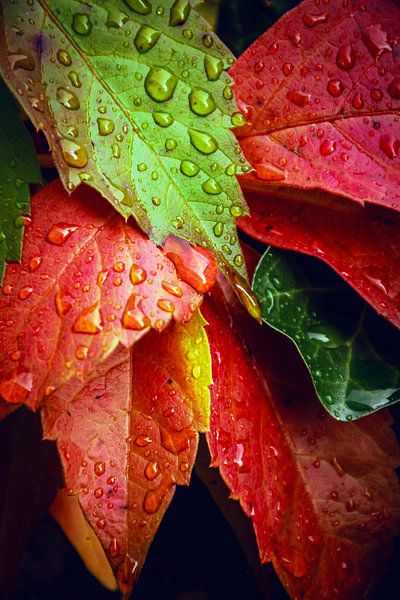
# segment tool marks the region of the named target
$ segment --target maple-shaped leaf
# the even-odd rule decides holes
[[[57,180],[32,198],[32,222],[26,229],[24,247],[21,265],[8,265],[0,296],[0,397],[16,405],[23,402],[35,410],[41,400],[73,376],[83,379],[121,343],[126,346],[133,344],[152,328],[162,331],[173,318],[180,322],[190,319],[202,297],[194,288],[202,283],[201,292],[214,282],[215,270],[209,267],[214,258],[202,248],[199,253],[183,240],[174,243],[174,260],[191,266],[185,272],[183,281],[179,279],[179,266],[142,234],[132,222],[127,223],[93,188],[81,187],[70,197]],[[190,257],[199,254],[199,260]]]
[[[230,77],[224,72],[234,61],[230,52],[209,29],[208,23],[193,9],[194,0],[169,0],[158,4],[143,0],[94,1],[84,4],[77,0],[34,0],[27,9],[25,0],[3,3],[3,42],[0,57],[1,69],[7,82],[14,91],[25,90],[17,97],[37,128],[44,130],[66,189],[72,190],[83,181],[100,191],[123,216],[133,215],[142,229],[159,245],[172,230],[191,242],[205,246],[215,254],[221,267],[232,276],[235,272],[246,278],[245,266],[237,238],[235,218],[245,212],[246,206],[235,174],[250,169],[230,128],[245,122],[234,103]],[[21,15],[27,11],[30,17],[21,22]]]
[[[45,437],[57,440],[63,466],[67,493],[78,495],[80,504],[89,523],[97,534],[114,570],[124,597],[128,596],[142,566],[150,544],[165,511],[173,495],[175,484],[188,484],[197,448],[198,432],[209,428],[209,386],[211,382],[211,359],[202,316],[198,313],[186,325],[174,324],[163,334],[152,332],[130,349],[121,347],[97,368],[91,381],[85,385],[75,379],[62,388],[60,392],[48,399],[42,411]]]
[[[259,298],[265,322],[290,337],[301,354],[310,372],[318,395],[327,410],[336,418],[343,420],[357,419],[400,400],[400,362],[395,350],[400,342],[400,333],[377,315],[342,280],[323,265],[306,257],[270,248],[262,257],[254,275],[253,288]]]
[[[233,498],[240,500],[241,506],[253,522],[262,562],[271,561],[291,597],[316,600],[365,598],[381,575],[393,546],[393,538],[400,530],[400,487],[394,470],[400,463],[400,451],[393,432],[389,412],[383,411],[356,422],[343,423],[336,421],[323,411],[305,374],[305,370],[294,349],[282,336],[270,329],[265,331],[252,322],[237,306],[228,305],[219,289],[215,289],[203,305],[203,312],[209,324],[207,331],[212,355],[214,384],[211,388],[211,418],[208,439],[213,466],[218,466]]]
[[[230,71],[236,83],[235,90],[240,108],[250,124],[237,131],[244,154],[256,170],[243,178],[243,185],[263,189],[275,184],[309,189],[318,188],[341,195],[360,203],[371,202],[400,210],[400,57],[398,52],[400,11],[398,3],[388,0],[371,0],[367,3],[343,0],[317,3],[312,0],[306,0],[283,17],[245,52]]]
[[[29,194],[29,183],[40,182],[40,172],[31,138],[25,128],[19,116],[18,106],[2,81],[0,79],[0,97],[1,101],[0,122],[0,284],[3,279],[5,266],[5,262],[19,262],[21,253],[24,225],[30,211]]]
[[[350,204],[346,201],[321,192],[313,192],[313,201],[310,202],[310,191],[303,191],[300,198],[297,190],[291,193],[282,189],[270,195],[250,192],[246,195],[253,216],[240,219],[239,225],[247,234],[267,244],[312,255],[324,261],[332,267],[374,307],[376,311],[400,329],[400,218],[396,212],[382,209],[369,205],[362,207]]]

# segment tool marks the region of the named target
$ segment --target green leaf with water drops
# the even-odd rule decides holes
[[[0,284],[4,277],[5,261],[16,262],[20,261],[24,227],[24,215],[28,215],[30,211],[29,192],[29,183],[40,182],[40,172],[34,148],[31,139],[20,118],[18,106],[0,78],[0,98],[1,102],[0,121]]]
[[[319,398],[331,415],[340,420],[357,419],[400,400],[400,363],[398,349],[400,345],[400,334],[384,319],[380,317],[337,275],[325,265],[314,259],[269,248],[258,263],[253,282],[253,290],[260,301],[264,321],[290,338],[297,347],[310,372]]]
[[[221,267],[231,278],[235,273],[246,278],[245,266],[237,237],[235,218],[245,212],[246,206],[235,174],[250,170],[230,129],[244,121],[235,104],[226,69],[234,62],[233,57],[194,8],[196,2],[187,0],[151,2],[147,0],[95,0],[83,3],[77,0],[17,0],[3,3],[3,42],[1,53],[1,68],[8,83],[37,127],[44,130],[65,186],[71,191],[83,181],[96,188],[126,217],[133,215],[152,240],[160,244],[171,231],[193,243],[203,245],[215,254]]]

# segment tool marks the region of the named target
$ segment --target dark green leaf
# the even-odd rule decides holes
[[[310,372],[318,395],[329,412],[336,418],[342,420],[356,419],[394,403],[400,400],[400,363],[399,358],[400,334],[383,319],[377,316],[356,293],[326,266],[312,259],[282,251],[268,249],[258,264],[253,282],[253,289],[260,300],[264,321],[291,338],[300,352]]]
[[[40,173],[32,141],[19,116],[18,106],[0,78],[0,99],[1,103],[0,120],[0,284],[4,276],[5,261],[17,262],[20,258],[24,227],[24,215],[28,215],[30,210],[29,195],[29,183],[40,182]]]

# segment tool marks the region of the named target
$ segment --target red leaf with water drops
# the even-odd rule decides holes
[[[290,191],[281,188],[275,192],[261,196],[253,191],[245,195],[251,209],[251,218],[241,218],[238,225],[249,235],[267,244],[312,255],[328,263],[380,313],[398,327],[400,327],[400,218],[396,212],[370,205],[361,207],[325,193],[315,192],[295,191],[291,196]]]
[[[373,0],[365,1],[333,0],[321,2],[307,0],[284,16],[243,54],[230,71],[235,81],[236,96],[241,109],[250,123],[237,131],[243,151],[255,170],[242,178],[242,186],[263,189],[277,184],[307,189],[318,188],[344,196],[360,203],[370,202],[400,210],[400,55],[399,4],[390,0]]]
[[[139,231],[131,221],[127,223],[91,188],[81,187],[69,197],[59,181],[40,191],[32,200],[32,223],[27,227],[21,265],[8,266],[0,296],[0,394],[6,401],[16,404],[24,402],[35,410],[42,399],[72,377],[86,378],[98,362],[108,356],[120,342],[127,347],[133,344],[152,328],[162,331],[173,318],[181,322],[190,319],[201,298],[194,277],[190,285],[180,278],[174,263]],[[180,262],[188,261],[195,271],[197,251],[187,244],[181,247]],[[203,277],[204,261],[209,265],[214,259],[201,253],[201,270],[198,277]],[[207,273],[207,281],[212,285],[212,273]]]
[[[400,451],[391,428],[389,412],[382,411],[355,423],[339,423],[322,411],[304,368],[295,351],[282,336],[267,328],[260,329],[236,306],[228,308],[221,291],[215,288],[202,307],[209,325],[207,329],[212,355],[214,384],[211,388],[211,431],[208,437],[213,466],[218,466],[233,498],[239,500],[245,512],[253,521],[262,562],[271,561],[291,597],[320,600],[365,598],[382,573],[393,546],[393,537],[400,529],[400,488],[394,470],[400,461]]]
[[[115,572],[117,580],[124,597],[128,596],[142,566],[150,544],[174,492],[175,484],[188,485],[197,447],[199,431],[205,431],[209,425],[209,386],[211,382],[211,359],[203,319],[197,313],[189,323],[171,325],[165,333],[151,332],[130,349],[121,346],[105,361],[98,365],[91,380],[85,385],[75,378],[45,402],[42,411],[45,437],[57,440],[63,466],[67,493],[76,496],[89,523],[97,535]]]

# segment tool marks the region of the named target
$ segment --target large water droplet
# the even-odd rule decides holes
[[[308,13],[304,13],[303,17],[303,21],[306,26],[311,28],[315,27],[319,24],[326,22],[328,18],[328,14],[326,13],[314,14]]]
[[[183,174],[189,177],[191,177],[196,176],[199,172],[199,166],[194,163],[188,160],[185,160],[181,162],[180,169],[182,173]]]
[[[175,1],[170,10],[170,14],[169,25],[174,26],[183,25],[186,21],[190,13],[191,7],[189,0],[175,0]]]
[[[73,331],[77,333],[94,334],[99,334],[103,327],[99,307],[97,302],[94,305],[87,307],[81,311],[80,315],[78,316],[73,325]]]
[[[72,308],[72,304],[65,297],[60,290],[55,295],[55,302],[57,314],[61,317],[68,313],[68,311]]]
[[[122,325],[127,329],[133,330],[140,331],[151,325],[150,320],[140,309],[139,306],[140,301],[135,294],[131,294],[126,304],[123,315],[122,320]]]
[[[397,157],[400,151],[400,139],[396,139],[392,134],[385,134],[380,137],[380,143],[379,141],[380,148],[385,154],[389,159],[393,159]]]
[[[262,314],[260,305],[257,298],[251,289],[249,285],[245,279],[240,275],[238,273],[234,273],[232,277],[232,281],[234,288],[243,304],[250,315],[256,320],[260,323],[262,323]]]
[[[60,222],[56,224],[51,227],[47,234],[46,239],[49,242],[55,245],[60,246],[65,243],[65,242],[78,228],[78,226],[68,224]]]
[[[143,15],[147,15],[147,14],[151,13],[152,7],[150,3],[146,0],[124,0],[125,4],[133,11]]]
[[[144,474],[145,472],[145,477],[150,481],[154,480],[159,476],[161,471],[157,462],[150,462],[146,465],[145,469]]]
[[[17,368],[3,378],[0,383],[0,394],[4,400],[10,403],[17,404],[24,402],[27,398],[33,386],[33,377],[32,373],[25,369],[21,368]]]
[[[365,28],[363,32],[362,39],[369,52],[375,61],[382,53],[387,51],[391,53],[392,49],[387,38],[387,34],[382,28],[380,24],[372,25]]]
[[[172,295],[179,298],[183,296],[183,291],[181,287],[180,286],[175,284],[171,284],[170,282],[163,280],[161,284],[163,289]]]
[[[196,114],[202,116],[206,116],[210,114],[215,110],[216,106],[213,98],[211,94],[201,89],[195,89],[190,92],[189,98],[189,104],[192,111]]]
[[[72,26],[73,30],[78,34],[83,36],[89,35],[92,29],[92,23],[88,14],[82,13],[76,13],[73,15]]]
[[[99,134],[102,136],[106,136],[111,134],[114,130],[115,126],[113,121],[109,119],[103,118],[97,118],[97,122]]]
[[[157,42],[160,36],[161,32],[154,29],[146,25],[142,25],[139,29],[135,37],[134,42],[135,46],[139,53],[145,53],[149,51]]]
[[[79,88],[81,87],[81,83],[79,75],[75,71],[71,71],[68,75],[68,77],[74,87]]]
[[[31,258],[29,262],[29,270],[32,272],[36,271],[39,267],[41,265],[43,258],[40,256],[35,256]]]
[[[299,107],[303,107],[310,103],[311,95],[301,91],[289,90],[286,95],[287,99],[294,104]]]
[[[67,50],[59,49],[57,53],[57,58],[60,63],[65,66],[69,66],[72,64],[72,60],[70,55]]]
[[[156,124],[157,124],[162,127],[166,127],[170,126],[173,122],[174,120],[170,113],[164,112],[153,112],[152,116]]]
[[[207,179],[202,185],[202,189],[207,193],[213,195],[217,195],[221,193],[222,189],[220,185],[215,179],[211,178]]]
[[[33,56],[22,49],[18,49],[17,51],[12,54],[8,55],[8,60],[12,69],[15,70],[20,69],[28,71],[33,71],[35,68],[35,64]]]
[[[353,46],[350,44],[345,44],[340,46],[337,53],[336,60],[336,65],[343,70],[347,71],[352,69],[355,65],[356,55]]]
[[[204,66],[207,77],[211,81],[217,81],[224,67],[222,60],[211,55],[207,54],[204,59]]]
[[[79,144],[71,140],[64,139],[62,141],[62,154],[64,159],[68,166],[76,168],[82,168],[86,166],[88,161],[88,156],[85,148]]]
[[[330,80],[327,85],[327,89],[330,95],[334,97],[339,97],[342,93],[344,89],[344,86],[341,80],[337,79],[333,79],[335,80]]]
[[[26,286],[22,288],[21,288],[18,294],[18,296],[19,298],[24,300],[28,298],[32,293],[33,292],[33,288],[30,286]]]
[[[173,96],[178,80],[171,72],[159,67],[152,67],[145,78],[145,90],[151,98],[157,102],[163,102],[169,100]]]
[[[157,302],[157,306],[162,310],[165,312],[169,313],[173,313],[175,309],[175,306],[170,300],[166,299],[159,299]]]
[[[61,87],[57,89],[57,98],[58,102],[67,108],[71,110],[78,110],[80,107],[80,103],[78,98],[74,92],[71,92],[66,89]]]
[[[142,267],[140,265],[134,264],[131,266],[130,273],[130,279],[132,283],[132,284],[137,285],[145,281],[147,276],[146,270]]]
[[[192,144],[197,150],[206,155],[211,154],[217,150],[218,146],[216,140],[212,137],[204,132],[192,129],[189,129],[189,133],[190,139]]]
[[[325,139],[322,143],[320,147],[320,151],[321,155],[326,156],[330,155],[331,154],[335,151],[336,147],[336,142],[328,139]]]
[[[106,24],[108,28],[114,27],[115,28],[119,28],[123,26],[128,20],[128,16],[124,13],[115,7],[108,8],[108,14]]]

